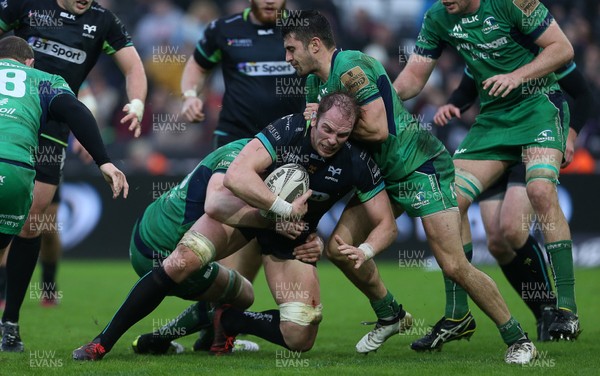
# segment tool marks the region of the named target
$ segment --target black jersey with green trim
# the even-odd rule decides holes
[[[221,62],[226,87],[217,130],[239,138],[252,137],[272,121],[284,115],[303,111],[305,94],[304,79],[296,76],[293,67],[285,61],[285,53],[281,34],[274,25],[269,26],[253,24],[249,18],[250,8],[243,12],[226,18],[215,20],[205,29],[203,38],[198,42],[194,55],[195,61],[205,69],[211,69]]]
[[[14,30],[15,35],[24,39],[31,45],[35,53],[35,68],[49,73],[61,75],[76,94],[86,77],[97,61],[102,51],[110,55],[124,47],[132,45],[131,38],[121,21],[110,11],[93,2],[91,8],[82,15],[73,14],[59,7],[56,0],[43,1],[35,0],[3,0],[0,4],[0,29],[5,32]]]
[[[349,192],[356,190],[356,194],[360,202],[366,202],[384,189],[384,184],[381,172],[379,168],[368,152],[347,141],[336,154],[326,159],[320,156],[311,144],[311,132],[313,128],[308,126],[303,114],[291,114],[275,121],[256,136],[263,144],[271,156],[273,163],[270,168],[274,169],[288,163],[295,163],[301,165],[307,170],[310,180],[309,187],[314,191],[308,202],[308,211],[303,220],[308,223],[310,232],[314,232],[321,217],[338,201]]]

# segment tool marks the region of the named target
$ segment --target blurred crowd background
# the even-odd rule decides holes
[[[121,108],[127,102],[123,77],[111,59],[104,56],[90,75],[88,81],[99,105],[98,120],[113,159],[126,161],[119,167],[130,173],[147,173],[155,175],[180,175],[189,172],[201,158],[210,152],[212,132],[216,125],[223,89],[222,77],[218,68],[213,72],[205,92],[206,121],[195,124],[185,124],[180,113],[182,103],[179,83],[185,63],[192,53],[205,28],[213,19],[239,12],[250,5],[247,0],[133,0],[129,1],[99,0],[100,4],[114,11],[125,24],[144,63],[149,82],[149,90],[143,124],[142,138],[133,139],[130,132],[118,122],[122,115]],[[411,51],[420,28],[423,14],[436,0],[287,0],[287,9],[318,9],[327,16],[334,28],[339,48],[360,50],[382,61],[393,81],[403,67]],[[583,71],[595,95],[596,102],[592,117],[578,137],[576,158],[568,173],[600,173],[600,63],[600,3],[596,0],[541,0],[551,11],[574,46],[576,63]],[[464,65],[454,52],[447,48],[426,88],[418,97],[406,103],[407,107],[453,152],[478,113],[478,107],[474,106],[463,117],[442,128],[434,125],[432,119],[437,108],[444,104],[461,79]],[[71,156],[65,173],[95,173]]]

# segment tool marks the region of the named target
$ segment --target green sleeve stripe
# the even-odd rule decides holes
[[[106,41],[104,41],[103,44],[102,49],[107,55],[111,55],[115,53],[117,51]]]
[[[558,81],[559,80],[560,80],[569,74],[576,68],[576,64],[573,62],[570,63],[556,71],[555,72]]]
[[[64,147],[68,147],[68,144],[62,141],[51,136],[47,135],[43,133],[40,136],[49,140],[57,143],[63,146]]]
[[[222,55],[221,49],[214,52],[211,56],[208,56],[202,48],[198,42],[197,46],[197,49],[203,57],[207,59],[209,61],[216,64],[220,61],[221,61]]]
[[[372,190],[368,192],[363,193],[359,191],[358,190],[356,194],[361,203],[368,201],[385,189],[385,185],[382,181],[377,187]]]
[[[538,169],[549,169],[556,173],[557,175],[559,172],[559,170],[554,166],[550,164],[537,164],[532,166],[527,169],[527,172]]]
[[[5,32],[10,30],[11,29],[10,25],[6,24],[3,20],[0,19],[0,29]]]
[[[246,21],[248,20],[250,12],[251,12],[251,8],[245,8],[243,12],[243,20]]]
[[[469,78],[474,79],[473,75],[472,74],[468,68],[469,67],[465,67],[464,72]]]
[[[276,161],[277,157],[276,152],[272,145],[265,135],[261,133],[260,133],[256,135],[256,138],[259,139],[269,153],[271,157],[272,161]]]

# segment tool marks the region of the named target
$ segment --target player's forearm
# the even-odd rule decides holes
[[[275,195],[268,189],[263,181],[258,174],[244,167],[236,168],[234,162],[229,169],[225,176],[223,184],[227,188],[235,195],[253,207],[265,210],[269,210],[275,199]]]
[[[573,58],[573,50],[570,44],[556,42],[546,47],[534,60],[518,69],[514,72],[523,82],[543,77],[553,72],[568,62]]]
[[[411,99],[421,92],[435,66],[436,62],[434,59],[418,55],[415,53],[410,57],[406,66],[398,76],[393,84],[398,96],[403,100]]]
[[[250,206],[242,200],[234,196],[229,191],[229,194],[220,198],[207,196],[207,200],[205,204],[205,213],[215,220],[233,227],[272,228],[272,222],[261,215],[258,209]]]
[[[141,60],[136,61],[138,62],[133,62],[126,72],[124,72],[126,80],[126,90],[128,98],[130,102],[134,99],[138,99],[144,103],[145,103],[147,95],[147,80],[144,68]]]
[[[181,91],[184,96],[190,96],[193,90],[197,96],[203,92],[205,85],[206,79],[208,72],[197,64],[193,56],[187,62],[183,72],[180,87],[181,87]]]
[[[410,99],[414,97],[422,90],[423,86],[418,86],[418,80],[412,75],[407,72],[403,71],[399,75],[393,83],[394,89],[396,90],[397,94],[402,101]]]
[[[382,252],[393,243],[397,236],[397,227],[395,221],[393,220],[386,219],[377,224],[375,228],[371,232],[365,241],[367,243],[371,245],[376,255]]]
[[[477,89],[475,81],[466,74],[464,73],[458,88],[453,91],[448,101],[448,104],[451,104],[459,108],[461,112],[466,111],[469,107],[473,105],[478,95]]]
[[[97,123],[89,110],[73,96],[68,94],[62,94],[53,99],[50,106],[50,113],[51,117],[60,122],[66,123],[77,139],[90,154],[98,166],[111,161],[108,156],[98,129]]]
[[[130,102],[134,99],[137,99],[144,103],[147,95],[147,80],[143,64],[136,50],[132,45],[121,49],[114,54],[114,59],[126,80],[126,90],[128,98]]]

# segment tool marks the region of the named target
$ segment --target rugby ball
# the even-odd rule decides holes
[[[284,200],[290,203],[303,194],[309,189],[309,177],[305,168],[298,164],[290,163],[277,168],[266,177],[265,183],[271,191]]]

